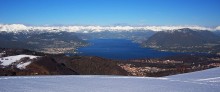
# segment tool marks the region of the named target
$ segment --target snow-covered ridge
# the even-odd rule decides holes
[[[188,28],[184,28],[182,29],[167,30],[163,31],[169,33],[180,32],[184,33],[191,32],[188,30],[194,31],[198,31],[196,32],[203,31],[205,30],[192,29]]]
[[[220,30],[220,26],[219,26],[215,28],[217,29],[215,30]]]
[[[99,32],[108,30],[109,31],[131,31],[140,30],[144,30],[149,31],[147,30],[156,31],[175,30],[177,29],[188,28],[196,30],[208,30],[212,31],[215,30],[220,29],[220,26],[215,28],[211,28],[199,26],[28,26],[21,24],[0,24],[0,31],[12,32],[31,31],[40,31],[57,32],[63,31],[72,32],[80,32],[84,33],[93,32]]]
[[[27,57],[31,60],[36,58],[40,56],[26,55],[14,55],[16,56],[12,56],[4,57],[0,58],[0,65],[4,67],[11,65],[16,62],[18,62],[16,66],[17,66],[17,68],[21,69],[25,69],[27,65],[31,64],[32,61],[24,62],[19,62],[22,58],[26,58]]]

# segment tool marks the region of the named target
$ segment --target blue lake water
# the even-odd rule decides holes
[[[110,59],[122,60],[135,59],[153,58],[157,58],[162,57],[176,55],[181,53],[167,52],[165,52],[154,50],[150,48],[144,48],[140,47],[140,45],[136,43],[134,43],[130,40],[120,39],[93,39],[88,41],[91,45],[86,47],[82,47],[78,49],[79,55],[88,56],[97,56]]]

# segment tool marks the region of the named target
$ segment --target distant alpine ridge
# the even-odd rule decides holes
[[[108,31],[117,31],[115,32],[122,31],[137,31],[142,30],[149,31],[159,31],[174,30],[179,29],[188,28],[196,30],[209,30],[211,31],[220,30],[220,26],[219,26],[215,28],[211,28],[199,26],[123,26],[119,25],[111,26],[75,26],[77,25],[71,26],[72,25],[68,26],[28,26],[21,24],[0,24],[0,31],[11,32],[25,32],[40,31],[55,32],[59,32],[63,31],[72,32],[85,33],[98,32],[102,32],[107,30]]]

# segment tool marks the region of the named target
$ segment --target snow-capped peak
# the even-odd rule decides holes
[[[220,26],[219,26],[215,28],[217,29],[215,30],[220,30]]]
[[[92,32],[99,32],[108,30],[109,31],[133,31],[142,30],[149,31],[149,30],[153,31],[157,31],[174,30],[186,28],[189,28],[195,30],[208,30],[212,31],[213,30],[220,29],[220,27],[215,28],[211,28],[199,26],[28,26],[21,24],[0,24],[0,31],[12,32],[31,31],[39,31],[54,32],[58,32],[62,31],[73,32],[87,33]]]
[[[29,29],[28,27],[22,24],[12,24],[10,25],[6,24],[4,25],[0,24],[0,31],[6,31],[15,32],[24,30],[25,31]]]

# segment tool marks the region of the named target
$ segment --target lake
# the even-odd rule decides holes
[[[142,48],[139,44],[135,43],[134,44],[131,40],[119,39],[94,39],[90,40],[86,40],[92,45],[90,45],[86,47],[82,47],[78,49],[79,55],[86,56],[96,56],[110,59],[119,60],[137,59],[152,58],[157,58],[169,56],[180,54],[180,53],[169,52],[165,52],[159,51],[149,48]]]

